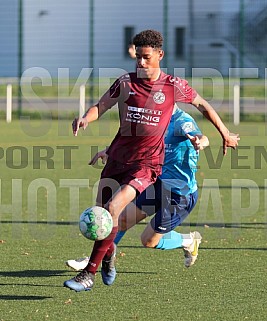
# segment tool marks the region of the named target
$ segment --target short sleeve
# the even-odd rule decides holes
[[[196,98],[197,94],[196,90],[194,89],[190,86],[189,85],[187,80],[179,78],[180,77],[175,77],[173,80],[175,91],[175,101],[178,102],[188,103],[192,103],[195,98]]]
[[[118,102],[121,95],[121,88],[123,81],[122,82],[122,77],[121,77],[116,80],[106,92],[100,99],[98,103],[95,105],[98,107],[99,111],[99,115],[101,115],[106,111],[114,106]]]

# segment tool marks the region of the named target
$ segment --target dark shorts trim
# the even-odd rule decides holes
[[[156,183],[151,186],[139,196],[136,200],[136,206],[143,211],[147,213],[148,216],[155,215],[151,220],[151,225],[155,232],[162,234],[168,233],[176,227],[180,225],[188,216],[195,206],[198,198],[198,190],[193,193],[185,196],[177,194],[165,189],[164,188],[160,179],[157,179]]]

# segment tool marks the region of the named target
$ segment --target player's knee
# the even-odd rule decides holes
[[[143,246],[149,248],[153,248],[154,246],[154,242],[150,239],[145,236],[146,235],[141,235],[141,241]]]
[[[113,218],[117,217],[119,213],[118,212],[117,207],[115,203],[116,202],[110,201],[105,207],[110,213]]]

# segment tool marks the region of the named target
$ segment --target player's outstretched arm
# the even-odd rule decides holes
[[[239,134],[230,133],[229,131],[222,121],[217,113],[208,102],[199,95],[198,94],[192,103],[192,104],[215,126],[221,135],[223,140],[223,152],[225,156],[227,152],[227,147],[230,147],[234,149],[238,146],[238,141],[240,140],[239,135]]]
[[[77,136],[79,129],[81,128],[85,129],[88,125],[91,122],[99,118],[99,111],[97,106],[91,106],[87,111],[83,117],[79,117],[74,119],[72,123],[72,128],[74,136]]]

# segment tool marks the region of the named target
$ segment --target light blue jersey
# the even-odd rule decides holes
[[[194,119],[190,115],[179,109],[172,115],[172,116],[165,138],[165,155],[164,164],[162,170],[162,175],[159,177],[162,181],[165,188],[180,195],[186,195],[190,193],[194,193],[197,189],[197,182],[195,176],[197,169],[197,164],[199,156],[199,152],[195,150],[189,139],[185,135],[189,134],[193,136],[202,134]]]

